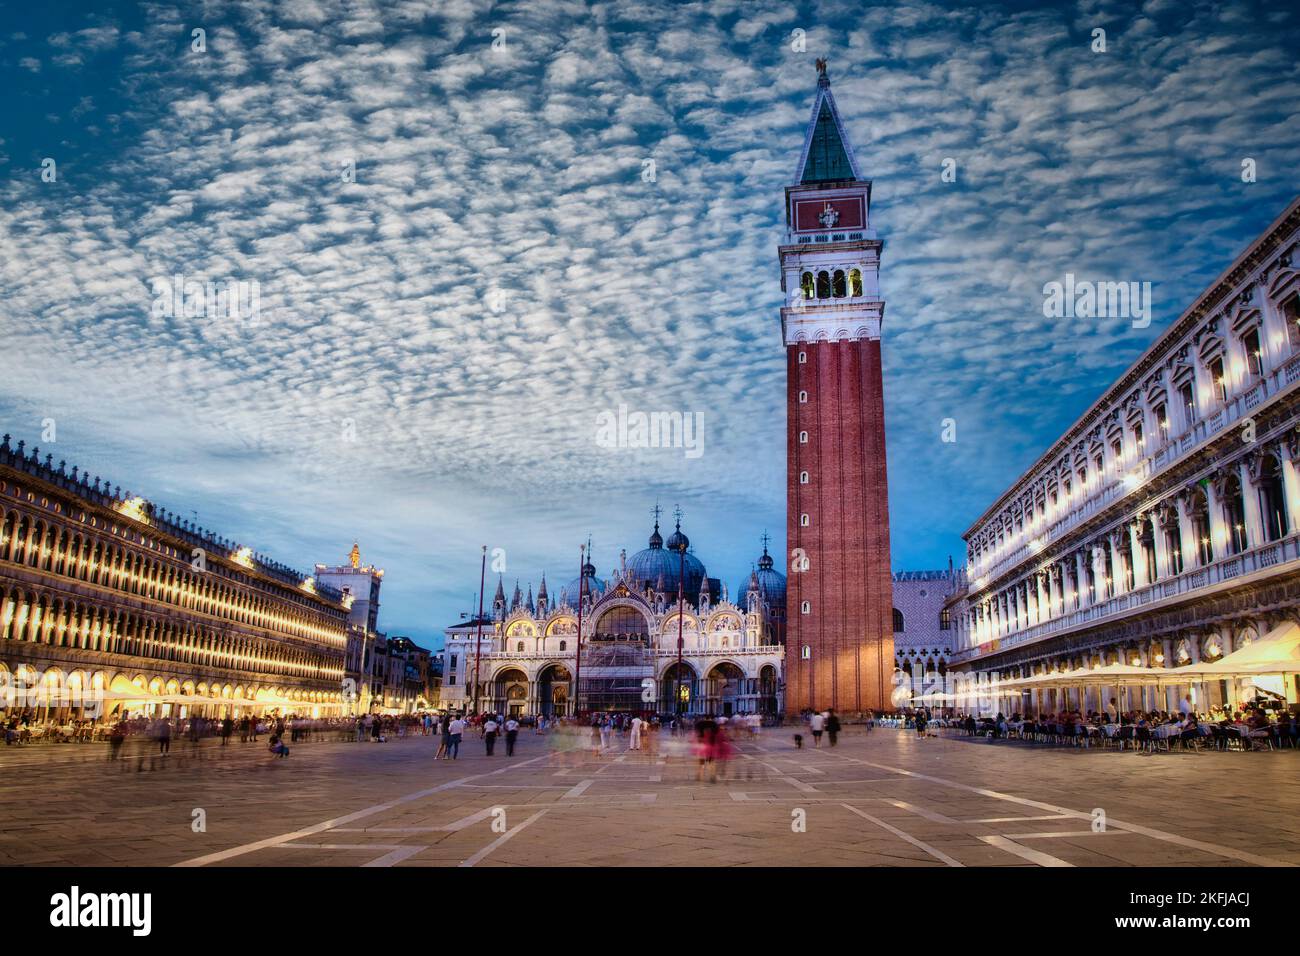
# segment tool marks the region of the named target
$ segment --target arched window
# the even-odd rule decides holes
[[[850,297],[860,297],[863,293],[862,279],[860,270],[855,268],[850,270],[848,275],[849,293]]]
[[[1247,549],[1248,541],[1245,521],[1244,502],[1240,478],[1233,473],[1224,484],[1224,504],[1225,519],[1228,524],[1230,553],[1236,555]]]
[[[1172,575],[1180,575],[1183,570],[1182,540],[1180,527],[1176,515],[1172,517],[1164,522],[1164,529],[1166,552],[1168,556],[1169,569]]]
[[[567,641],[561,640],[559,643],[559,649],[561,653],[567,650]]]
[[[1197,553],[1199,562],[1203,566],[1207,565],[1214,560],[1214,550],[1208,508],[1208,500],[1204,491],[1198,490],[1194,495],[1190,505]]]
[[[1280,466],[1276,458],[1269,456],[1262,462],[1259,486],[1260,504],[1264,526],[1266,540],[1275,541],[1285,536],[1289,531],[1285,505],[1285,498]]]
[[[517,642],[517,653],[524,653],[524,642],[520,641],[521,642]]]
[[[807,355],[806,351],[801,350],[798,354],[798,360],[799,364],[806,364],[807,360]]]
[[[800,484],[809,484],[809,474],[806,470],[800,473]]]
[[[815,281],[812,272],[804,272],[801,277],[801,291],[804,299],[812,299],[815,294]]]
[[[1222,356],[1217,356],[1208,366],[1214,390],[1214,394],[1219,402],[1226,401],[1228,390],[1228,383],[1226,377],[1224,362]]]
[[[810,524],[810,517],[807,513],[803,513],[800,517],[800,527],[808,527]]]
[[[846,279],[844,271],[840,270],[836,270],[833,275],[832,284],[832,293],[834,298],[843,298],[846,294]]]
[[[603,614],[596,626],[592,639],[605,641],[614,640],[648,640],[649,627],[646,620],[639,611],[631,607],[619,606],[610,609]]]
[[[1136,577],[1135,555],[1133,550],[1131,537],[1126,531],[1121,536],[1120,552],[1122,556],[1123,569],[1125,576],[1125,590],[1131,590],[1135,587]]]
[[[799,443],[808,443],[808,431],[800,431],[799,436]]]
[[[1242,337],[1242,345],[1246,353],[1247,370],[1251,376],[1258,376],[1262,374],[1262,352],[1258,328],[1253,328]]]
[[[799,403],[807,403],[808,397],[808,393],[801,390],[798,394],[798,399]]]
[[[1294,294],[1280,306],[1280,311],[1287,326],[1288,340],[1293,349],[1300,347],[1300,294]]]
[[[831,287],[830,276],[828,272],[823,270],[817,273],[816,288],[817,298],[822,299],[831,297]]]
[[[904,616],[897,608],[893,608],[893,629],[895,633],[904,633]]]
[[[940,611],[939,622],[939,626],[940,630],[946,631],[951,629],[951,620],[950,611],[946,609]]]
[[[1146,581],[1151,584],[1158,579],[1155,546],[1155,532],[1153,523],[1150,518],[1145,518],[1141,525],[1139,539],[1141,550],[1141,558],[1146,570]]]
[[[1185,418],[1185,424],[1190,425],[1196,422],[1198,418],[1193,384],[1190,380],[1178,386],[1178,392]]]
[[[811,613],[811,602],[806,600],[801,603],[801,613],[806,615]]]

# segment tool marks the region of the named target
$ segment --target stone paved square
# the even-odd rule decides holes
[[[0,818],[0,862],[9,865],[266,867],[271,866],[920,866],[925,867],[1292,866],[1300,862],[1300,796],[1293,784],[1300,754],[1293,751],[1142,753],[1067,748],[960,737],[918,738],[908,730],[851,728],[835,747],[795,749],[791,730],[776,728],[743,743],[717,783],[697,780],[695,760],[673,754],[666,734],[651,752],[628,752],[623,738],[606,754],[554,755],[548,737],[524,733],[514,758],[484,755],[482,742],[470,734],[457,761],[434,761],[436,737],[415,737],[383,744],[316,742],[297,745],[286,760],[271,759],[262,745],[178,744],[165,759],[143,746],[113,763],[98,745],[46,746],[0,750],[4,814]],[[191,826],[198,809],[206,815],[205,833]],[[1106,814],[1104,832],[1092,825],[1098,808]]]

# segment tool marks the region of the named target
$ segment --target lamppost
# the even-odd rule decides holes
[[[487,548],[485,544],[482,548],[481,575],[478,612],[476,623],[477,632],[476,639],[476,656],[474,674],[473,715],[478,713],[480,682],[479,684],[480,672],[481,646],[486,556]]]
[[[577,627],[576,660],[574,675],[574,687],[573,700],[574,718],[578,717],[580,708],[580,682],[583,604],[583,598],[585,591],[585,567],[586,545],[580,545],[579,586]]]

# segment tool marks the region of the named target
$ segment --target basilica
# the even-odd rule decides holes
[[[557,716],[595,710],[724,715],[780,712],[785,630],[786,577],[775,568],[766,541],[752,571],[732,593],[720,579],[709,575],[679,523],[665,542],[657,518],[646,547],[629,557],[624,550],[607,578],[600,578],[587,550],[581,576],[564,585],[553,600],[544,575],[535,596],[530,583],[525,596],[517,582],[508,600],[504,581],[499,577],[490,613],[446,627],[445,673],[440,701],[451,710],[491,709],[517,716]]]

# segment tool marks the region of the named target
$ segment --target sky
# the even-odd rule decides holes
[[[1057,5],[811,2],[523,0],[216,0],[196,4],[2,1],[0,17],[0,429],[293,567],[342,562],[355,539],[366,562],[385,568],[379,628],[438,647],[443,629],[477,602],[480,546],[498,549],[508,592],[545,574],[552,593],[577,574],[579,547],[590,535],[601,576],[647,543],[653,506],[680,507],[697,556],[735,592],[771,532],[773,553],[785,550],[785,364],[779,324],[783,189],[793,181],[822,56],[858,163],[873,182],[872,222],[882,239],[883,348],[894,569],[940,568],[965,557],[961,534],[1300,192],[1300,24],[1289,4],[1106,0]],[[1045,318],[1043,286],[1065,277],[1152,283],[1152,320]],[[617,407],[700,416],[701,450],[602,448],[597,423]],[[160,279],[176,275],[241,291],[250,307],[235,316],[169,299]]]

